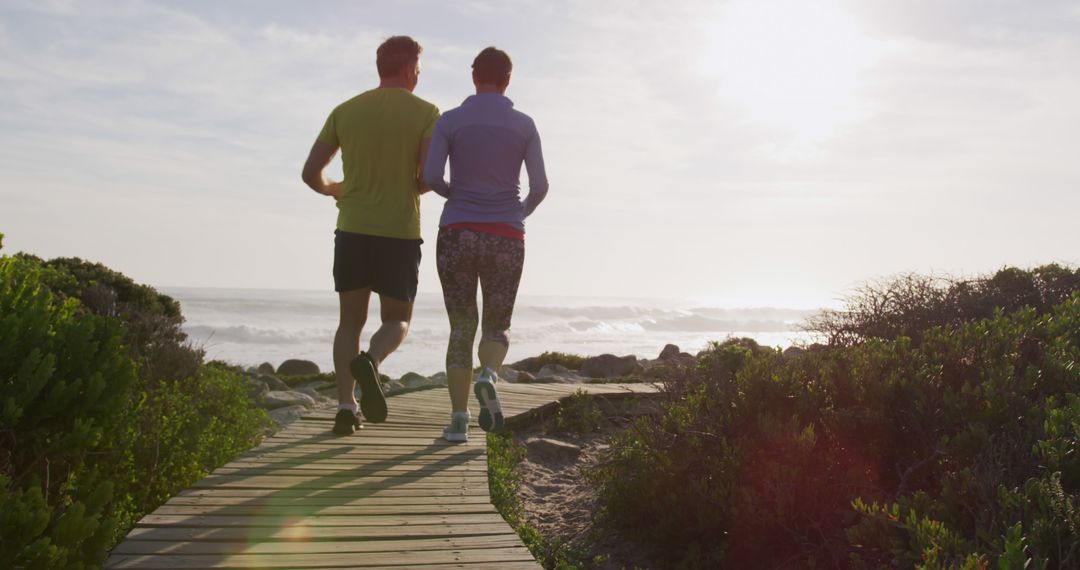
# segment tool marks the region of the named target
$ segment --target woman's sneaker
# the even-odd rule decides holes
[[[384,423],[388,414],[386,401],[380,384],[378,371],[375,363],[368,353],[362,352],[350,362],[350,371],[353,377],[358,383],[361,392],[359,406],[365,418],[372,423]]]
[[[468,442],[468,430],[470,418],[469,412],[452,412],[450,424],[443,429],[443,437],[446,441],[453,442]]]
[[[504,426],[504,418],[500,402],[495,385],[499,378],[491,368],[485,367],[476,382],[474,388],[474,392],[479,402],[480,408],[480,414],[478,420],[479,425],[484,431],[493,432],[501,431]]]
[[[339,409],[335,417],[333,431],[336,435],[350,435],[362,427],[361,423],[355,412],[348,409]]]

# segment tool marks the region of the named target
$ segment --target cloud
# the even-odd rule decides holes
[[[286,3],[170,4],[131,0],[120,2],[15,2],[0,7],[0,223],[11,249],[97,258],[157,284],[328,288],[329,240],[336,210],[300,185],[298,171],[312,140],[332,107],[376,82],[372,53],[390,33],[411,33],[426,46],[418,94],[446,109],[457,105],[471,90],[468,68],[477,50],[492,43],[510,51],[516,63],[509,97],[541,127],[552,186],[550,197],[528,222],[530,257],[524,291],[629,296],[704,296],[770,304],[813,304],[859,279],[925,267],[974,271],[1071,255],[1080,239],[1067,216],[1080,207],[1075,189],[1080,167],[1071,157],[1079,96],[1077,10],[1064,2],[845,3],[857,32],[885,50],[833,79],[854,85],[853,98],[816,97],[822,106],[791,107],[794,118],[831,107],[859,111],[813,143],[814,152],[791,159],[792,132],[748,119],[753,115],[724,97],[723,80],[700,71],[716,12],[711,2],[502,2],[368,4],[328,3],[316,11]],[[442,201],[429,195],[423,199],[424,232],[431,239]],[[438,290],[431,255],[423,267],[421,289]],[[803,93],[795,81],[784,95],[795,100]]]
[[[864,18],[875,30],[890,35],[910,38],[947,46],[977,49],[1005,49],[1074,38],[1080,33],[1080,9],[1072,0],[1044,0],[1037,2],[1028,2],[1021,0],[1002,0],[991,2],[967,0],[895,2],[888,0],[847,0],[849,8]]]

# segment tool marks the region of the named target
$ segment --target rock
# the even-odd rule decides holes
[[[308,388],[320,393],[327,390],[336,389],[336,382],[332,381],[311,381],[313,382],[308,382],[296,388],[299,391],[306,393]]]
[[[671,366],[687,368],[695,366],[697,362],[697,358],[695,356],[685,352],[681,352],[678,346],[673,344],[667,344],[664,348],[654,363]]]
[[[527,371],[533,369],[533,364],[537,359],[537,357],[529,357],[511,364],[509,366],[516,370],[521,371]]]
[[[295,405],[308,406],[313,406],[316,402],[311,396],[297,391],[277,391],[270,391],[263,396],[262,407],[273,410],[278,408]]]
[[[530,460],[538,462],[551,460],[562,461],[571,461],[576,459],[581,453],[581,447],[577,445],[552,438],[544,437],[531,437],[526,440]]]
[[[271,418],[279,427],[283,427],[302,418],[307,409],[304,405],[294,405],[275,409],[268,412],[268,414]]]
[[[631,355],[620,357],[610,354],[603,354],[598,356],[587,358],[583,363],[580,371],[582,375],[595,378],[609,378],[629,375],[641,371],[642,367],[638,362],[636,356]]]
[[[565,375],[573,372],[563,365],[552,363],[553,364],[548,364],[542,367],[536,375],[539,379],[539,377],[555,375]]]
[[[318,365],[311,361],[298,359],[290,359],[283,362],[277,369],[277,374],[282,375],[302,375],[317,374],[321,372]]]
[[[404,390],[405,386],[398,380],[392,380],[386,387],[386,394],[388,395],[395,394]]]
[[[505,381],[513,383],[518,381],[519,372],[513,368],[509,366],[502,366],[497,373],[500,380],[505,380]]]
[[[784,350],[782,354],[784,358],[789,359],[797,358],[805,353],[805,350],[795,346],[791,346]]]
[[[274,374],[275,370],[274,366],[268,362],[264,362],[257,367],[256,371],[261,374]]]
[[[291,388],[284,382],[275,376],[268,374],[261,374],[256,378],[265,383],[270,390],[288,390]]]
[[[428,378],[415,372],[409,372],[401,377],[400,384],[404,386],[407,389],[430,385],[432,381]]]
[[[536,378],[532,373],[525,371],[518,372],[516,383],[524,383],[535,382]]]
[[[250,377],[246,377],[246,386],[248,394],[252,401],[257,402],[261,402],[264,396],[268,393],[269,389],[266,384],[257,378]]]
[[[667,360],[672,358],[678,356],[681,352],[680,348],[676,345],[672,344],[667,344],[662,350],[658,357],[659,360]]]
[[[314,401],[316,405],[326,405],[335,401],[323,394],[319,393],[315,387],[310,385],[298,388],[294,391],[310,396]]]
[[[432,385],[446,386],[448,383],[447,376],[445,372],[438,372],[430,377],[431,386]]]
[[[583,383],[587,378],[559,364],[548,364],[543,367],[533,380],[534,382],[555,383]]]

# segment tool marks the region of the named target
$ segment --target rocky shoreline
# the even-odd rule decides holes
[[[500,380],[513,383],[550,383],[577,384],[618,379],[625,381],[655,381],[674,368],[686,368],[696,365],[697,357],[681,351],[677,345],[667,344],[655,359],[645,359],[632,355],[619,356],[611,354],[573,358],[581,364],[573,368],[554,362],[548,362],[544,355],[528,358],[502,367],[499,372]],[[327,406],[336,403],[336,383],[332,372],[322,372],[316,363],[307,360],[289,359],[276,366],[267,362],[243,371],[250,397],[262,408],[266,410],[279,429],[299,419],[314,408]],[[410,372],[397,379],[383,375],[383,391],[389,395],[447,385],[446,372],[439,372],[430,376]]]

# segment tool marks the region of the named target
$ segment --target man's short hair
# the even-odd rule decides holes
[[[419,43],[407,36],[393,36],[384,41],[377,49],[377,58],[376,62],[379,76],[382,78],[395,76],[402,72],[408,65],[418,61],[419,57],[423,50]]]
[[[512,62],[507,53],[494,47],[487,47],[478,54],[472,65],[473,72],[478,82],[482,84],[504,85],[508,83],[512,69]]]

